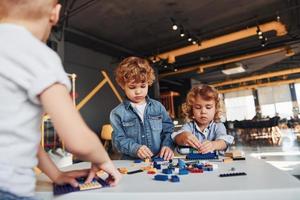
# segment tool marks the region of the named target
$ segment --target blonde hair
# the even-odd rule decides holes
[[[50,14],[51,10],[58,2],[58,0],[1,0],[0,3],[0,20],[6,18],[18,20],[37,20],[46,16]]]
[[[214,120],[215,122],[219,122],[221,117],[222,112],[221,103],[219,96],[219,94],[216,89],[211,86],[204,84],[200,85],[199,85],[192,88],[187,95],[186,102],[183,104],[182,109],[183,113],[185,117],[186,121],[192,121],[193,119],[193,104],[195,103],[196,99],[198,96],[202,98],[207,101],[213,100],[215,101],[215,105],[216,111],[214,116]]]
[[[150,87],[155,79],[154,71],[147,60],[137,57],[128,57],[121,62],[116,69],[115,74],[117,83],[122,87],[127,83],[128,83],[134,80],[136,82],[147,82]]]

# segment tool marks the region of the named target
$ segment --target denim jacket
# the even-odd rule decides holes
[[[123,154],[122,159],[137,158],[137,151],[142,145],[146,145],[150,149],[154,155],[159,154],[161,147],[166,146],[172,149],[174,148],[173,142],[171,136],[174,127],[171,119],[165,109],[163,105],[159,102],[148,97],[146,97],[146,105],[144,113],[144,120],[142,121],[139,116],[135,108],[133,108],[129,100],[127,99],[110,112],[110,122],[113,128],[112,141],[114,146],[119,152]]]

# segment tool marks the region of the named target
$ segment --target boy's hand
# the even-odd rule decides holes
[[[78,187],[79,183],[76,180],[76,178],[83,177],[87,176],[89,171],[89,170],[84,169],[86,170],[77,170],[65,172],[59,172],[58,176],[52,181],[55,183],[61,185],[65,184],[69,184],[73,186],[74,187]]]
[[[163,147],[162,148],[159,155],[161,158],[164,158],[164,160],[168,160],[173,159],[174,155],[174,153],[171,148],[165,146]]]
[[[180,145],[193,147],[194,148],[200,150],[201,146],[201,144],[199,140],[197,139],[198,138],[191,133],[189,132],[184,132],[182,133],[181,133],[175,137],[175,142]]]
[[[94,177],[95,177],[97,172],[101,170],[102,170],[108,174],[109,176],[107,180],[111,187],[112,186],[116,186],[119,182],[122,176],[118,170],[116,168],[112,162],[113,161],[108,161],[99,165],[93,164],[92,165],[92,166],[87,179],[86,178],[86,183],[91,182]]]
[[[211,141],[206,140],[206,141],[203,142],[199,150],[200,153],[206,153],[213,152],[215,150],[213,142]]]
[[[142,159],[149,158],[150,158],[154,155],[153,154],[149,148],[147,146],[143,145],[138,149],[137,154],[137,156]]]

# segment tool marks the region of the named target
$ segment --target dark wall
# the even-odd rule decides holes
[[[100,70],[105,70],[122,97],[124,96],[122,91],[116,83],[114,79],[114,70],[118,62],[115,58],[69,43],[64,43],[64,63],[65,69],[67,73],[74,73],[77,75],[76,82],[76,93],[79,95],[76,99],[76,105],[97,86],[104,78]],[[102,125],[109,122],[109,117],[110,111],[120,103],[108,84],[106,83],[95,96],[82,107],[80,111],[84,119],[91,129],[97,133],[101,130]]]

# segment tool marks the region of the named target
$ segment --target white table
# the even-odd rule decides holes
[[[88,200],[86,199],[121,200],[125,199],[136,200],[156,200],[161,199],[165,200],[202,199],[213,200],[218,199],[227,200],[264,200],[268,199],[275,200],[300,200],[300,181],[289,174],[276,168],[262,160],[250,157],[245,161],[235,161],[231,163],[226,163],[216,162],[220,168],[212,172],[205,172],[202,174],[192,174],[180,176],[181,182],[177,183],[156,181],[152,180],[154,175],[149,175],[145,172],[129,175],[124,175],[122,180],[118,186],[114,187],[71,193],[64,195],[53,197],[52,190],[52,185],[48,178],[41,174],[38,179],[36,191],[37,197],[41,199],[53,199],[61,200],[70,199],[74,200],[79,199]],[[237,172],[246,172],[248,176],[241,176],[220,178],[219,173],[228,173],[233,166]],[[138,169],[132,167],[133,161],[114,161],[117,167],[130,167],[130,169]],[[79,163],[64,169],[77,169],[86,168],[91,164],[87,163]]]

